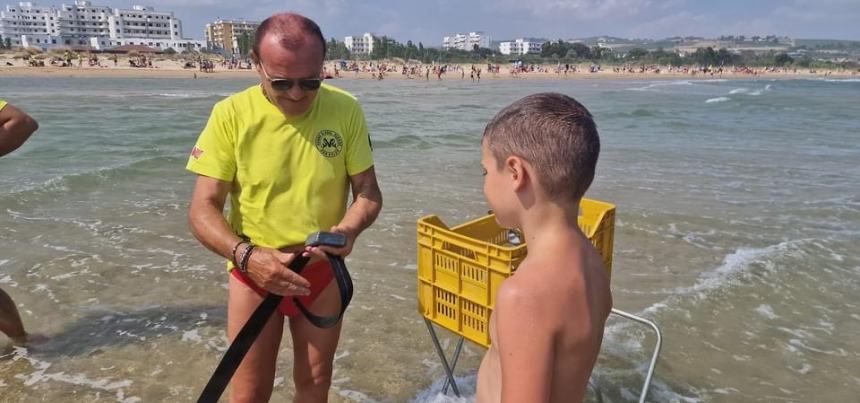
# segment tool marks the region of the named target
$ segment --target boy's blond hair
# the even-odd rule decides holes
[[[591,114],[584,106],[571,97],[556,93],[538,93],[522,98],[499,112],[486,126],[482,137],[500,166],[510,156],[517,156],[529,162],[537,171],[537,180],[553,200],[575,201],[581,199],[593,180],[600,149],[599,136]]]

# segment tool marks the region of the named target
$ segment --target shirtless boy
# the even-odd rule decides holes
[[[530,252],[514,275],[501,284],[490,323],[491,345],[480,367],[477,386],[477,402],[561,402],[582,401],[591,372],[600,350],[605,322],[612,305],[609,283],[601,257],[577,226],[579,203],[593,179],[600,146],[598,134],[591,115],[584,106],[568,96],[552,93],[542,93],[525,97],[500,111],[485,129],[482,144],[482,164],[485,176],[484,192],[500,226],[522,230]]]

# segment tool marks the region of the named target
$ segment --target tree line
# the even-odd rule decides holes
[[[794,57],[784,52],[755,53],[750,51],[738,53],[731,52],[725,48],[715,49],[711,47],[698,48],[692,53],[682,57],[678,52],[661,49],[649,50],[642,48],[634,48],[624,51],[617,51],[599,46],[588,46],[582,43],[572,43],[560,40],[543,43],[541,54],[517,55],[504,55],[494,49],[475,47],[469,51],[458,49],[445,50],[432,47],[425,47],[422,42],[415,43],[410,40],[402,44],[389,36],[374,37],[373,51],[369,54],[357,54],[349,51],[344,42],[331,38],[327,43],[326,60],[380,60],[397,58],[407,61],[419,61],[423,63],[494,63],[505,64],[515,61],[538,64],[567,64],[584,63],[621,64],[652,64],[677,66],[692,65],[718,67],[723,66],[745,66],[760,67],[767,66],[808,68],[813,67],[830,68],[834,67],[857,68],[858,62],[846,62],[839,64],[813,59],[807,56]],[[246,56],[250,53],[254,40],[254,34],[245,33],[237,38],[239,55]],[[12,48],[10,38],[0,38],[0,49],[8,49]]]
[[[608,48],[597,46],[588,46],[582,43],[571,43],[560,40],[543,43],[541,54],[519,55],[503,55],[498,50],[475,47],[470,51],[455,49],[444,50],[437,48],[425,47],[421,42],[415,43],[408,41],[404,44],[386,36],[375,38],[372,54],[352,54],[343,43],[332,37],[328,43],[327,60],[380,60],[396,58],[430,63],[497,63],[504,64],[519,60],[525,63],[546,64],[600,63],[607,64],[651,64],[676,66],[691,65],[716,67],[741,66],[762,67],[766,66],[807,68],[812,67],[857,67],[857,62],[849,62],[838,65],[830,62],[815,60],[806,56],[795,58],[784,52],[757,53],[750,51],[735,53],[725,48],[716,49],[709,47],[698,48],[692,53],[682,56],[678,52],[664,49],[649,50],[642,48],[634,48],[624,51],[614,51]]]

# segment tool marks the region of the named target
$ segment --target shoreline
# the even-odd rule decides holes
[[[218,66],[211,72],[203,72],[196,68],[186,69],[174,62],[158,62],[151,68],[113,67],[64,67],[48,66],[42,67],[16,66],[4,66],[4,61],[0,59],[0,77],[24,78],[29,77],[97,78],[174,79],[257,79],[256,70],[246,70],[228,69]],[[585,80],[596,79],[619,80],[650,80],[673,79],[708,80],[716,79],[739,80],[770,79],[817,79],[834,78],[839,79],[860,78],[860,73],[853,71],[835,71],[761,72],[757,74],[726,72],[721,74],[668,72],[615,72],[610,65],[604,70],[594,73],[581,71],[576,73],[536,72],[519,73],[515,76],[504,66],[498,74],[483,72],[479,81],[516,80]],[[435,82],[440,80],[431,73],[428,81],[422,73],[408,77],[398,72],[386,72],[383,80],[409,80]],[[376,80],[375,72],[365,71],[358,73],[346,70],[333,80]],[[457,70],[442,75],[441,81],[471,81],[469,74],[462,74]],[[333,71],[332,64],[327,63],[327,72]],[[467,72],[471,65],[461,65]]]

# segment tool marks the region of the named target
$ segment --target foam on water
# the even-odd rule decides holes
[[[860,78],[851,78],[847,79],[822,79],[820,80],[826,82],[839,83],[855,83],[860,82]]]
[[[181,98],[182,99],[191,99],[220,98],[225,98],[229,96],[233,95],[233,93],[218,92],[203,92],[197,93],[180,92],[176,93],[152,93],[142,94],[142,96],[147,97]]]
[[[770,305],[764,304],[761,305],[755,309],[755,312],[759,314],[768,319],[775,319],[780,317],[774,313]]]
[[[89,378],[85,373],[68,374],[62,371],[49,373],[48,370],[53,364],[49,362],[40,360],[30,357],[26,348],[19,347],[15,347],[12,359],[14,361],[25,361],[35,370],[28,374],[16,374],[15,378],[20,379],[24,386],[31,387],[37,384],[55,382],[86,387],[92,389],[106,391],[115,391],[115,398],[117,402],[126,403],[134,403],[142,401],[139,397],[129,396],[125,396],[124,388],[127,388],[133,384],[133,381],[125,379],[116,380],[109,377],[94,379]]]
[[[155,94],[155,96],[171,98],[190,98],[195,96],[195,94],[185,93],[157,93],[159,94]]]
[[[419,392],[415,398],[410,402],[415,403],[470,403],[474,401],[476,388],[477,375],[473,374],[464,376],[455,376],[461,397],[456,398],[450,388],[448,388],[448,394],[441,393],[446,380],[444,377],[435,381],[429,388]]]
[[[740,248],[725,256],[721,265],[714,269],[701,274],[697,282],[693,286],[675,288],[672,293],[673,298],[692,296],[697,299],[703,299],[708,292],[722,287],[734,285],[733,279],[744,274],[754,262],[764,262],[767,266],[772,266],[771,262],[774,257],[787,253],[806,243],[812,242],[814,240],[805,239],[799,240],[787,241],[761,248]],[[644,313],[655,313],[655,309],[647,308]],[[654,304],[655,307],[659,305],[665,306],[666,302]]]
[[[690,81],[686,80],[668,80],[666,81],[662,81],[652,82],[647,85],[640,87],[635,87],[627,88],[627,90],[636,91],[645,91],[657,89],[661,87],[672,86],[691,86],[694,84]]]
[[[710,98],[705,101],[705,103],[718,103],[730,101],[731,99],[727,97],[721,97],[723,96],[720,97]]]

